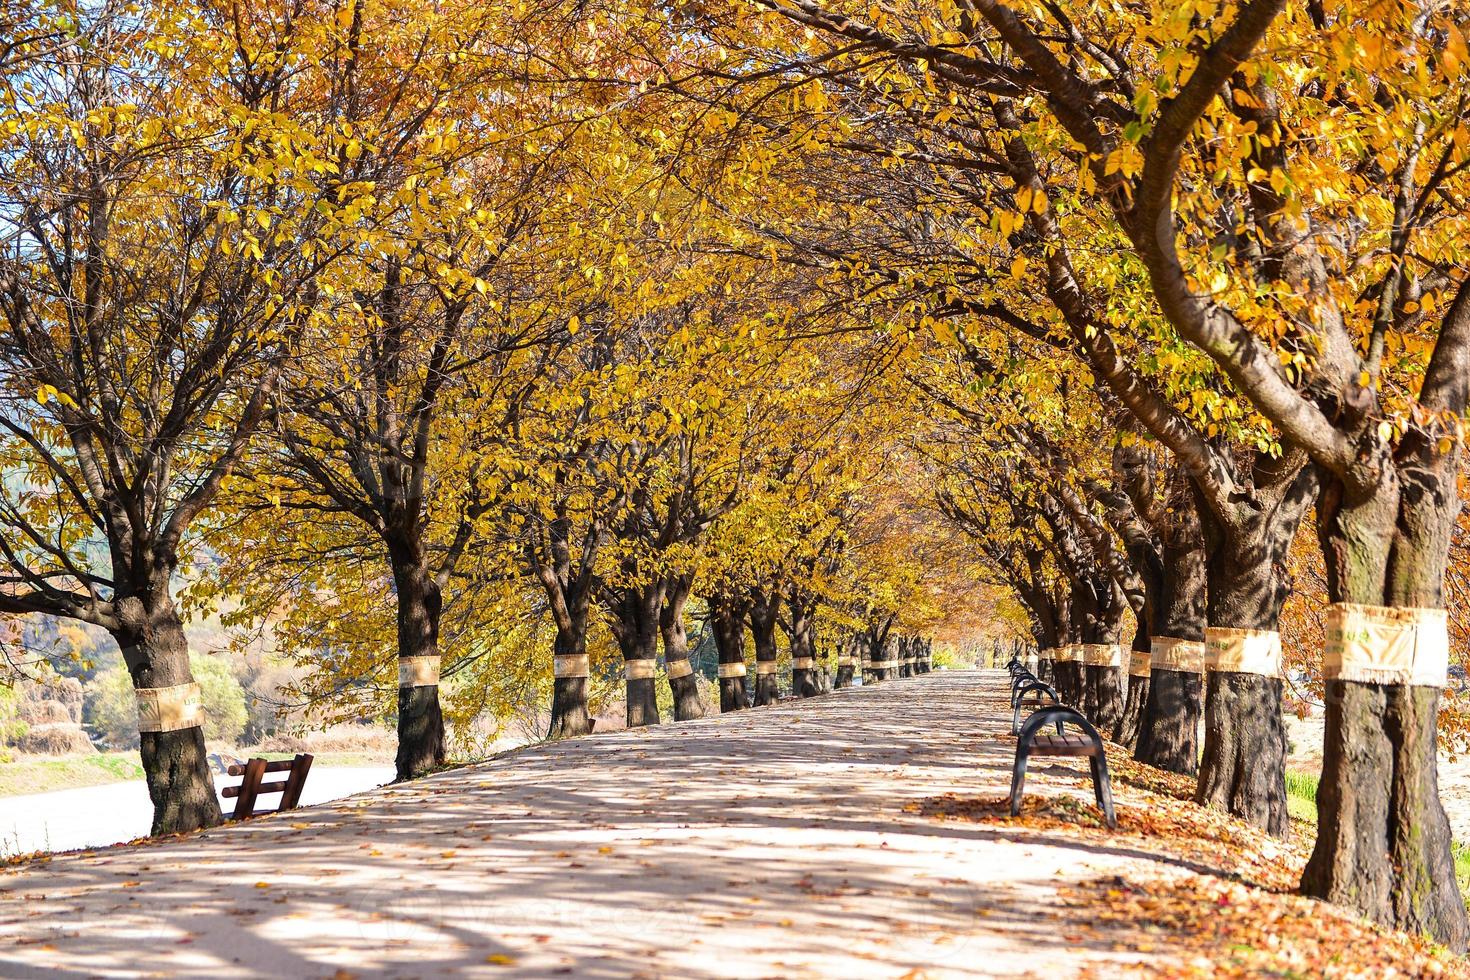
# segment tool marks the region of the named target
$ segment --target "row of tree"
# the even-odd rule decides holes
[[[775,701],[778,634],[790,652],[798,695],[827,686],[816,656],[847,637],[932,621],[937,585],[933,525],[890,519],[909,458],[887,424],[905,396],[888,367],[905,343],[865,324],[810,271],[707,246],[708,203],[672,171],[671,128],[697,129],[697,114],[644,103],[637,36],[566,7],[420,7],[352,0],[318,6],[267,2],[201,6],[35,3],[6,9],[0,61],[0,453],[0,611],[82,620],[115,638],[146,721],[139,740],[159,833],[219,822],[184,621],[210,613],[297,662],[301,678],[286,695],[328,720],[384,715],[398,726],[397,776],[412,779],[446,762],[446,691],[452,729],[508,685],[545,698],[552,738],[590,732],[593,676],[615,645],[629,726],[658,723],[657,676],[666,677],[678,720],[705,713],[689,662],[686,606],[698,596],[720,651],[722,708],[745,706],[744,635],[755,643],[754,703]]]
[[[743,88],[706,86],[741,106],[731,131],[778,146],[749,195],[771,217],[751,235],[777,241],[794,262],[817,263],[949,344],[913,382],[948,411],[927,451],[946,475],[939,499],[1025,606],[1041,648],[1099,647],[1095,663],[1057,662],[1058,681],[1121,737],[1136,735],[1141,758],[1187,773],[1196,769],[1192,717],[1205,715],[1198,797],[1278,834],[1286,831],[1279,627],[1302,526],[1316,533],[1330,622],[1369,621],[1368,637],[1408,644],[1426,669],[1341,663],[1342,631],[1325,660],[1326,739],[1316,843],[1303,890],[1463,950],[1469,935],[1437,784],[1436,744],[1444,676],[1444,585],[1458,518],[1470,357],[1470,277],[1465,268],[1470,171],[1466,11],[1453,5],[1241,2],[1221,4],[864,4],[764,0],[705,7],[695,21],[716,49],[736,52]],[[1107,664],[1116,646],[1152,651],[1147,687]]]
[[[403,5],[389,0],[219,5],[26,5],[3,14],[11,45],[0,49],[0,259],[3,611],[83,618],[115,635],[140,691],[176,690],[190,683],[181,612],[225,605],[315,666],[305,697],[347,711],[391,691],[406,776],[442,758],[441,672],[550,678],[553,734],[586,731],[587,665],[605,621],[628,667],[630,720],[653,720],[648,664],[691,593],[732,646],[749,619],[758,655],[785,611],[793,630],[862,630],[898,611],[908,634],[964,619],[980,558],[1033,617],[1041,646],[1150,649],[1149,696],[1083,663],[1072,693],[1137,726],[1151,760],[1191,767],[1190,711],[1206,718],[1199,797],[1278,833],[1285,829],[1280,671],[1271,662],[1303,524],[1316,530],[1326,601],[1378,616],[1432,655],[1456,523],[1470,362],[1468,15],[1450,3],[1069,3],[710,0],[675,11],[634,2]],[[1327,730],[1318,840],[1304,889],[1462,949],[1470,929],[1454,879],[1435,759],[1443,677],[1325,674]],[[197,727],[142,737],[161,829],[217,820]],[[1181,670],[1192,647],[1154,654],[1155,640],[1219,643],[1227,669]],[[549,619],[555,648],[527,667],[512,656]],[[935,530],[941,515],[974,533],[968,555]],[[1121,642],[1130,615],[1146,638]]]

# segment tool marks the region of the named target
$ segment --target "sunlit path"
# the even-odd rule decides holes
[[[0,952],[0,976],[98,975],[419,976],[443,971],[503,976],[818,976],[1073,975],[1089,965],[1156,962],[1167,946],[1146,957],[1058,923],[1063,890],[1126,877],[1198,877],[1180,860],[1160,860],[1134,846],[926,816],[938,796],[998,797],[1005,792],[1011,753],[1000,672],[945,672],[707,720],[531,747],[482,764],[294,813],[137,848],[68,855],[10,871],[0,881],[5,946]],[[1066,769],[1041,765],[1028,785],[1035,794],[1078,793]],[[1123,813],[1138,801],[1120,785]]]

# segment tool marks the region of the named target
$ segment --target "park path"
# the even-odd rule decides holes
[[[447,974],[498,977],[887,977],[1116,975],[1169,953],[1167,935],[1141,947],[1071,927],[1068,895],[1114,881],[1192,876],[1208,868],[1106,837],[1030,831],[998,820],[946,820],[944,800],[997,799],[1006,791],[1011,753],[1005,677],[993,672],[944,672],[706,720],[532,746],[486,762],[319,806],[175,840],[56,857],[0,872],[0,976],[420,977]],[[1029,784],[1041,797],[1082,791],[1069,769],[1042,765]],[[1139,803],[1120,785],[1120,806]]]

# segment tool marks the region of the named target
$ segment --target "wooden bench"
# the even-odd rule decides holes
[[[1042,696],[1049,697],[1052,704],[1060,704],[1060,697],[1052,686],[1038,680],[1032,680],[1021,684],[1013,695],[1013,722],[1011,732],[1014,736],[1019,733],[1021,722],[1021,715],[1027,697],[1034,695],[1038,703],[1037,707],[1045,706],[1039,703]]]
[[[239,786],[227,787],[222,791],[223,798],[236,798],[236,805],[230,819],[244,819],[257,815],[255,807],[258,796],[281,793],[281,801],[276,810],[263,812],[283,812],[297,807],[313,758],[310,754],[298,754],[292,760],[269,761],[263,758],[253,758],[242,764],[231,764],[226,771],[230,776],[244,776]],[[281,781],[263,783],[262,778],[269,773],[286,773],[287,777]]]
[[[1019,816],[1028,760],[1031,755],[1085,757],[1089,760],[1096,799],[1103,812],[1108,827],[1115,830],[1117,826],[1103,741],[1096,729],[1081,713],[1072,708],[1057,704],[1042,707],[1028,717],[1019,732],[1010,799],[1010,814]],[[1070,733],[1063,732],[1063,723],[1082,731]],[[1041,731],[1054,722],[1057,729],[1056,734]]]

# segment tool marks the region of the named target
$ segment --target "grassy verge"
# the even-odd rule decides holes
[[[1290,818],[1316,823],[1317,818],[1317,806],[1316,801],[1319,776],[1314,773],[1288,769],[1285,773],[1288,811]]]
[[[1315,824],[1317,820],[1317,808],[1316,801],[1319,778],[1318,774],[1287,769],[1286,782],[1288,810],[1291,817]],[[1451,844],[1456,877],[1462,894],[1470,901],[1470,844],[1456,841]]]
[[[11,762],[0,763],[0,797],[41,793],[142,779],[144,775],[137,752],[110,752],[101,754],[54,757],[24,757]],[[392,759],[379,753],[363,752],[329,752],[314,755],[314,765],[326,767],[379,767],[392,765]],[[293,753],[258,753],[271,760],[291,758]],[[242,749],[241,755],[251,754]]]
[[[0,764],[0,796],[6,796],[50,792],[57,790],[99,785],[144,778],[137,752],[117,752],[49,758],[25,758]]]

